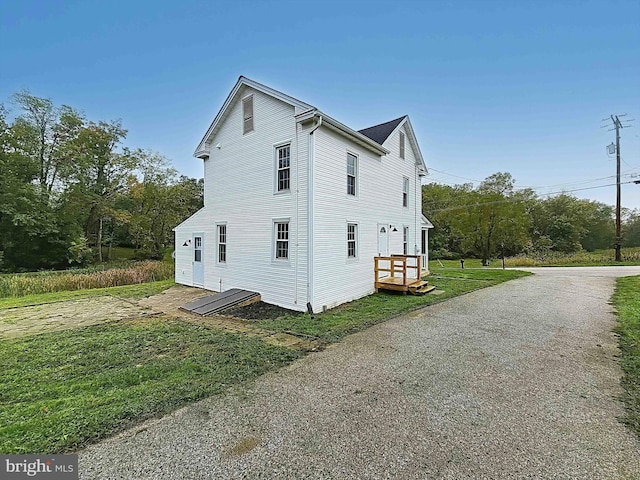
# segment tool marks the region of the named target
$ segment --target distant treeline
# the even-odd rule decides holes
[[[173,241],[172,228],[203,205],[203,181],[179,175],[160,154],[138,149],[132,150],[121,145],[127,133],[119,121],[93,122],[69,106],[55,106],[51,100],[20,92],[12,97],[8,109],[0,104],[0,271],[21,271],[82,265],[103,260],[104,247],[123,245],[136,248],[139,258],[161,258],[163,249]]]
[[[568,194],[562,194],[546,198],[539,198],[532,189],[514,189],[515,182],[510,173],[495,173],[487,178],[475,189],[471,183],[451,186],[433,183],[423,186],[423,212],[436,227],[429,233],[431,257],[436,258],[458,258],[463,255],[479,258],[485,263],[491,258],[514,255],[523,253],[538,256],[546,252],[568,253],[613,248],[615,241],[615,226],[614,207],[599,202],[580,199]],[[622,246],[640,246],[640,210],[624,210]]]

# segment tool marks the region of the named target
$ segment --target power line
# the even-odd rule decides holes
[[[537,190],[547,188],[557,187],[565,185],[569,187],[577,185],[580,185],[607,179],[611,178],[615,178],[615,175],[608,175],[610,176],[600,177],[571,182],[566,182],[548,185],[537,186],[527,185],[521,185],[513,188],[519,191],[529,189]],[[437,171],[441,174],[463,179],[477,183],[481,183],[485,180],[481,181],[475,180],[441,171],[430,167],[429,170]],[[448,185],[458,185],[439,179],[430,179],[434,181],[429,183],[442,183]],[[631,170],[627,170],[623,175],[632,177],[639,174],[639,172],[631,172]],[[635,167],[627,164],[632,170],[640,170],[640,166]]]
[[[566,185],[570,188],[561,190],[562,192],[567,193],[578,191],[605,187],[615,185],[613,184],[589,187],[581,188],[571,188],[571,186],[574,186],[586,184],[597,181],[604,180],[617,177],[614,175],[609,175],[611,176],[600,177],[592,179],[575,182],[568,184],[563,183],[551,185],[544,187],[532,187],[526,188],[522,187],[519,189],[514,189],[515,191],[532,190],[556,187]],[[640,174],[633,172],[631,173],[626,173],[622,174],[622,177],[637,178]],[[443,184],[449,186],[459,186],[459,184],[452,184],[441,180],[437,180],[438,184]],[[536,193],[536,196],[544,196],[556,194],[560,192],[553,192],[549,193]],[[450,202],[446,200],[438,202],[432,202],[431,205],[446,204]],[[633,183],[633,181],[623,183]]]
[[[483,202],[472,204],[468,204],[432,210],[429,210],[428,213],[436,213],[444,211],[449,211],[494,204],[511,203],[519,202],[529,200],[527,199],[512,198],[488,202]],[[610,184],[568,190],[547,193],[545,194],[537,194],[536,197],[541,197],[564,194],[579,191],[608,187],[617,185],[617,183]],[[636,183],[636,181],[621,182],[621,184],[625,184]]]

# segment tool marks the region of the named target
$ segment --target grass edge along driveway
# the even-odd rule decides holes
[[[260,375],[282,367],[303,356],[305,352],[265,344],[260,339],[190,324],[164,316],[133,319],[0,342],[0,454],[52,453],[73,451],[150,418],[161,416],[192,402],[250,382]],[[284,331],[317,337],[328,343],[338,341],[348,334],[410,311],[466,293],[529,274],[525,272],[494,270],[459,270],[443,269],[434,273],[427,280],[446,291],[442,294],[418,297],[381,293],[368,296],[319,315],[286,315],[275,320],[257,322],[259,326],[275,332]]]
[[[640,276],[617,278],[615,292],[612,298],[612,302],[617,311],[617,320],[618,324],[614,331],[619,335],[619,345],[621,352],[619,360],[623,373],[621,383],[625,391],[622,398],[626,408],[626,415],[621,420],[631,428],[640,440],[640,293]]]

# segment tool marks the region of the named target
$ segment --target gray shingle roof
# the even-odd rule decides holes
[[[389,136],[401,122],[401,121],[405,119],[406,115],[403,116],[385,123],[366,128],[358,131],[362,134],[381,145],[384,143]]]

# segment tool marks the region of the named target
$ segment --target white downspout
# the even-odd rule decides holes
[[[320,115],[318,122],[309,132],[308,153],[307,186],[307,205],[308,209],[307,216],[308,229],[307,248],[307,309],[309,313],[313,313],[314,274],[314,168],[315,142],[313,134],[322,124],[323,119]]]
[[[298,287],[299,245],[299,168],[299,157],[298,132],[299,122],[296,121],[295,126],[296,159],[296,168],[295,213],[296,217],[295,224],[295,251],[294,274],[294,304],[297,305],[298,301]]]
[[[418,193],[418,184],[419,178],[417,166],[414,161],[414,181],[415,185],[414,202],[414,255],[420,250],[418,242],[418,238],[421,238],[421,232],[419,237],[418,234],[418,219],[417,215]],[[420,274],[418,271],[418,278]],[[422,254],[421,250],[419,254]],[[421,227],[421,220],[420,225]]]

